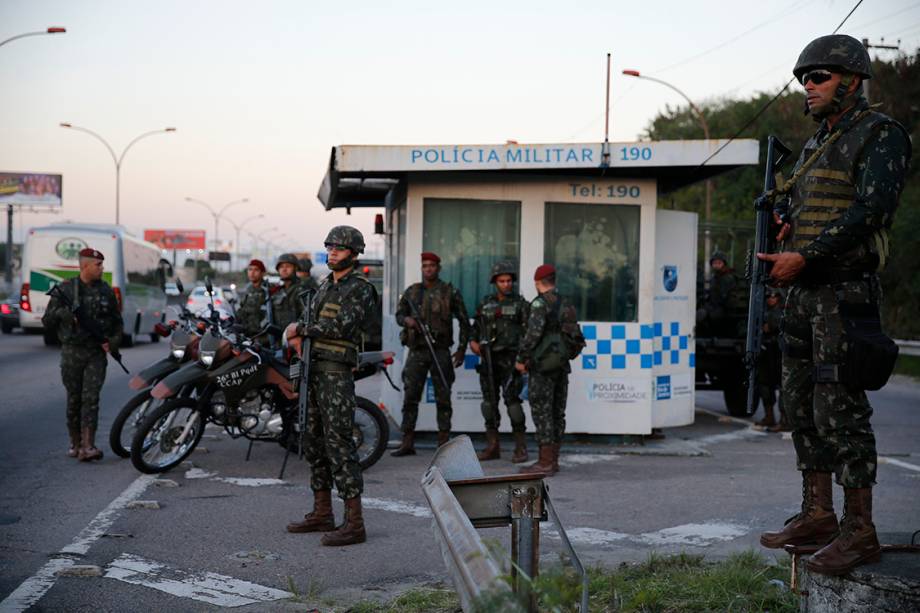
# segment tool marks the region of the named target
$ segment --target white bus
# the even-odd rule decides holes
[[[41,319],[50,299],[46,294],[52,286],[79,274],[79,250],[89,247],[99,250],[105,257],[103,278],[114,290],[124,321],[124,346],[131,346],[137,336],[147,336],[154,342],[160,338],[154,332],[154,326],[165,319],[166,297],[161,284],[171,273],[169,263],[161,258],[160,247],[138,239],[117,225],[64,223],[31,229],[25,241],[22,264],[22,288],[20,294],[20,324],[24,331],[42,331]],[[45,344],[56,344],[58,340],[45,333]]]

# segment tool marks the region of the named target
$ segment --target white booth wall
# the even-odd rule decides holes
[[[383,349],[397,351],[396,362],[390,369],[398,383],[406,350],[398,344],[399,329],[393,316],[398,297],[407,286],[421,280],[419,254],[427,250],[439,251],[436,245],[424,245],[425,199],[470,200],[469,206],[490,206],[474,200],[519,203],[519,291],[529,300],[536,296],[532,278],[533,270],[544,262],[547,204],[622,206],[639,208],[635,319],[631,321],[580,321],[588,343],[582,355],[572,362],[566,417],[567,432],[599,434],[648,434],[653,427],[691,423],[693,419],[693,327],[695,314],[696,214],[656,210],[657,192],[655,180],[570,177],[529,177],[501,174],[485,177],[450,173],[410,174],[405,190],[391,196],[387,214],[387,255],[385,261]],[[476,357],[468,349],[464,365],[457,369],[452,395],[454,431],[478,432],[484,428]],[[433,391],[430,380],[421,400],[417,429],[424,431],[436,430]],[[384,386],[381,400],[397,422],[401,419],[402,394]],[[475,297],[467,296],[465,302],[471,317],[485,290]],[[450,254],[439,252],[445,260],[442,278],[449,278]],[[511,431],[503,403],[501,430]],[[528,403],[524,401],[529,431],[534,431]]]

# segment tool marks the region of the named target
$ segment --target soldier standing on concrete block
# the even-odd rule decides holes
[[[367,318],[374,315],[377,298],[376,290],[355,268],[356,259],[365,247],[363,236],[357,229],[349,226],[336,226],[328,233],[325,243],[329,256],[328,265],[332,272],[324,279],[312,301],[306,308],[312,309],[312,322],[308,327],[304,322],[293,323],[286,332],[286,336],[309,336],[312,340],[311,355],[303,357],[310,360],[309,387],[310,400],[307,418],[307,439],[305,454],[311,466],[311,488],[314,494],[314,509],[300,521],[289,524],[286,529],[291,533],[326,532],[321,541],[323,546],[341,546],[365,542],[366,538],[361,501],[363,480],[353,433],[356,401],[353,369],[358,365],[358,354]],[[344,502],[345,517],[342,525],[335,527],[331,501],[333,483]]]
[[[431,252],[423,252],[421,256],[421,269],[423,281],[408,287],[400,299],[395,316],[397,324],[403,327],[400,336],[401,343],[410,349],[402,374],[404,389],[404,402],[402,412],[402,425],[403,439],[400,447],[391,454],[396,457],[415,454],[414,439],[419,404],[429,373],[433,380],[437,410],[438,446],[448,442],[451,425],[451,387],[454,380],[454,369],[462,364],[470,332],[469,318],[460,292],[450,284],[439,279],[441,257]],[[449,350],[453,343],[453,318],[459,321],[459,345],[452,355]],[[433,347],[429,348],[423,329],[429,330]]]
[[[60,288],[67,301],[53,295],[41,320],[47,330],[56,330],[62,345],[61,358],[61,375],[67,394],[67,424],[70,440],[69,456],[84,461],[100,460],[104,453],[96,447],[94,441],[98,423],[99,399],[106,373],[108,352],[117,350],[123,331],[123,323],[117,299],[111,287],[103,279],[104,255],[95,249],[85,248],[79,252],[79,275],[61,283]],[[94,334],[80,321],[97,323],[101,335]],[[81,311],[79,320],[76,313]]]
[[[481,408],[485,422],[487,447],[477,455],[480,461],[500,459],[500,441],[498,429],[500,424],[499,394],[503,394],[514,436],[515,446],[512,463],[522,463],[528,460],[526,441],[526,420],[520,397],[523,385],[523,378],[514,367],[517,352],[529,314],[529,305],[521,295],[514,291],[514,284],[517,279],[517,268],[511,260],[496,263],[492,268],[490,282],[495,285],[496,292],[485,296],[477,308],[470,346],[472,351],[481,358],[478,367],[483,398]]]
[[[571,371],[570,360],[577,356],[585,344],[579,326],[575,307],[556,292],[556,268],[550,264],[543,264],[536,269],[534,276],[535,285],[538,296],[531,302],[525,334],[518,352],[515,367],[520,373],[529,372],[529,385],[528,396],[535,425],[539,450],[538,460],[533,464],[521,469],[521,473],[544,473],[551,475],[558,472],[561,443],[565,430],[565,414],[568,386],[568,376]]]
[[[881,294],[878,274],[888,257],[888,235],[911,158],[911,139],[902,125],[871,108],[863,95],[862,82],[871,77],[871,61],[860,41],[844,34],[819,37],[804,48],[793,71],[806,93],[806,110],[821,125],[805,146],[789,180],[776,191],[789,196],[789,223],[776,216],[783,253],[756,255],[773,263],[771,277],[777,284],[790,286],[783,318],[783,404],[791,423],[799,470],[803,473],[803,509],[776,532],[763,533],[760,543],[768,548],[781,548],[785,545],[824,545],[806,564],[814,572],[838,576],[880,557],[880,548],[872,518],[872,488],[876,479],[877,453],[870,418],[873,411],[864,390],[882,387],[893,369],[897,348],[881,331],[879,310]],[[839,526],[833,507],[831,474],[844,489],[845,507]]]

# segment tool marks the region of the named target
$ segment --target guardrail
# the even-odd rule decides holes
[[[893,339],[899,348],[899,352],[901,355],[920,356],[920,341],[914,340],[909,340]]]
[[[502,578],[502,569],[510,566],[514,592],[527,604],[527,611],[536,611],[535,596],[530,592],[531,582],[539,573],[540,522],[551,519],[573,566],[581,577],[582,587],[580,611],[588,611],[588,577],[561,524],[541,474],[485,476],[468,436],[460,436],[439,447],[422,481],[422,488],[433,514],[436,539],[465,611],[472,611],[478,598],[487,592],[509,591],[508,583]],[[512,552],[509,561],[497,560],[487,549],[476,532],[477,528],[503,527],[511,525]]]

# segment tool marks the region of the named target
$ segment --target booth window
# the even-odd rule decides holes
[[[606,321],[629,322],[637,320],[640,207],[624,205],[594,205],[552,202],[545,204],[545,225],[544,260],[554,264],[557,270],[557,287],[560,293],[570,299],[577,308],[579,321],[602,322]]]
[[[520,235],[520,202],[467,199],[424,198],[423,250],[436,252],[442,259],[442,279],[451,283],[461,291],[470,316],[484,295],[493,291],[489,281],[491,267],[499,260],[513,260],[519,267]]]

